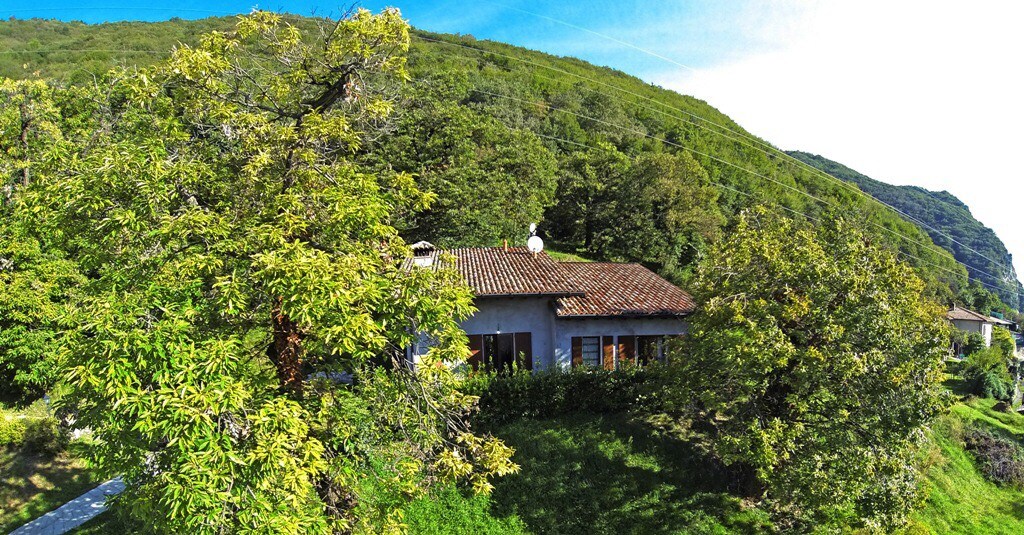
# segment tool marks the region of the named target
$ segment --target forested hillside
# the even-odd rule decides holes
[[[798,163],[752,135],[705,102],[657,87],[618,71],[471,37],[414,32],[409,58],[410,83],[393,89],[392,101],[398,109],[387,131],[362,149],[362,161],[371,168],[406,172],[437,197],[430,211],[405,217],[400,224],[407,240],[427,239],[443,245],[497,245],[503,240],[523,240],[529,223],[538,221],[542,233],[557,249],[596,259],[640,261],[679,283],[688,279],[692,263],[709,243],[723,234],[740,208],[754,204],[772,204],[795,217],[817,217],[828,212],[852,215],[855,222],[918,269],[933,296],[942,301],[976,301],[963,267],[918,227],[863,197],[849,186]],[[233,18],[213,18],[201,20],[91,25],[39,20],[9,20],[0,23],[0,77],[48,77],[73,84],[87,83],[113,65],[150,65],[179,43],[190,44],[210,29],[231,28]],[[299,25],[313,25],[312,19],[296,19]]]
[[[879,200],[893,206],[919,222],[935,243],[952,253],[957,260],[967,265],[971,278],[999,288],[998,293],[1003,301],[1020,309],[1020,298],[1024,289],[1019,281],[1012,264],[1012,259],[1004,244],[993,231],[974,218],[968,206],[947,191],[936,192],[913,186],[896,186],[873,179],[839,163],[820,156],[798,151],[789,151],[790,155],[841,179],[852,183]]]

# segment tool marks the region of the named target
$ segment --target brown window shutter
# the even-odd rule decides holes
[[[629,361],[627,362],[636,363],[635,336],[631,335],[621,335],[618,337],[619,357],[620,362]]]
[[[602,339],[604,368],[607,370],[613,370],[615,369],[613,336],[604,336]]]
[[[482,362],[482,355],[483,335],[469,335],[468,338],[469,342],[468,344],[470,352],[470,356],[468,362],[474,371],[478,370],[481,366]]]
[[[514,342],[517,364],[520,369],[532,370],[533,357],[532,346],[532,333],[528,332],[514,333]]]
[[[571,337],[572,359],[572,367],[574,368],[580,366],[582,366],[583,362],[582,353],[582,337]]]

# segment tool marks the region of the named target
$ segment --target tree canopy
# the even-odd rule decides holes
[[[938,308],[923,298],[923,283],[891,254],[874,245],[868,237],[843,219],[828,219],[817,230],[759,208],[741,214],[736,226],[699,264],[691,287],[702,307],[693,318],[685,350],[675,358],[680,377],[706,425],[716,453],[729,465],[748,469],[762,488],[798,521],[819,525],[838,521],[890,529],[901,524],[917,499],[917,475],[913,460],[926,425],[943,408],[940,388],[947,327]]]
[[[394,215],[425,208],[433,198],[403,172],[372,172],[354,158],[366,138],[387,127],[395,88],[407,77],[405,58],[410,32],[396,9],[376,15],[362,10],[306,32],[265,11],[240,18],[234,31],[207,33],[196,46],[178,46],[167,60],[145,69],[115,69],[89,86],[0,81],[0,101],[22,103],[0,113],[0,164],[11,181],[4,211],[38,246],[20,246],[11,269],[0,272],[6,285],[41,264],[21,257],[42,258],[37,249],[72,263],[81,277],[72,296],[42,288],[35,300],[61,302],[74,321],[61,340],[59,405],[98,438],[90,455],[105,475],[123,474],[128,488],[121,501],[146,521],[175,532],[323,533],[361,529],[384,531],[401,525],[396,504],[438,481],[466,478],[481,493],[490,490],[489,477],[515,471],[510,450],[497,439],[472,433],[465,419],[475,399],[459,392],[457,378],[444,363],[466,358],[466,341],[456,322],[471,312],[471,294],[454,272],[402,269],[409,250],[392,224]],[[433,337],[437,346],[414,367],[407,364],[403,351],[419,332]]]

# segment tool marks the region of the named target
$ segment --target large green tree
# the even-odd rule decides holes
[[[816,228],[758,209],[742,213],[726,239],[712,247],[697,269],[692,288],[702,308],[694,318],[684,353],[674,361],[709,430],[714,450],[726,463],[744,469],[758,484],[751,487],[765,493],[798,522],[850,524],[889,530],[900,524],[916,502],[918,475],[914,468],[914,456],[927,424],[941,409],[942,358],[947,349],[942,311],[922,298],[923,284],[895,255],[874,245],[858,228],[840,219],[823,220]]]
[[[489,477],[514,471],[509,449],[496,439],[471,433],[465,419],[475,399],[459,393],[457,377],[443,364],[466,358],[465,339],[456,322],[471,311],[471,294],[452,271],[403,270],[408,250],[392,225],[393,214],[424,208],[432,198],[403,173],[368,174],[353,158],[367,137],[387,125],[394,87],[404,79],[409,28],[395,9],[376,15],[360,10],[307,34],[264,11],[240,18],[234,32],[207,34],[197,46],[179,46],[167,61],[148,69],[117,69],[90,86],[66,88],[6,80],[0,89],[7,96],[30,93],[27,108],[58,110],[25,126],[19,114],[3,114],[1,145],[13,147],[4,158],[15,207],[11,215],[44,249],[66,255],[86,277],[69,308],[79,322],[63,336],[61,407],[98,437],[91,457],[106,475],[123,474],[129,487],[122,502],[148,523],[166,531],[300,533],[398,529],[402,501],[437,481],[468,477],[479,492],[489,490]],[[407,365],[402,351],[421,332],[437,340],[435,349],[416,366]],[[25,145],[23,134],[43,141]]]
[[[556,204],[547,213],[550,234],[565,246],[579,245],[577,250],[591,257],[621,261],[641,261],[658,267],[666,276],[678,278],[682,269],[690,266],[706,242],[718,238],[724,219],[716,205],[719,193],[710,185],[708,175],[704,168],[687,153],[642,153],[632,157],[608,143],[601,143],[591,151],[576,153],[565,159]]]

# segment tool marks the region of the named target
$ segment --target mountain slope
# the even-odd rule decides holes
[[[936,244],[952,253],[957,260],[966,265],[971,278],[999,288],[999,298],[1019,311],[1022,306],[1020,295],[1024,290],[1012,265],[1012,258],[1004,244],[993,231],[974,218],[969,208],[959,199],[946,191],[934,192],[915,186],[896,186],[873,179],[843,165],[820,156],[798,151],[788,151],[790,155],[840,179],[853,183],[872,196],[896,208],[922,224],[921,228],[926,231]]]
[[[752,204],[769,203],[816,218],[829,211],[851,214],[877,237],[877,242],[899,253],[920,272],[934,298],[949,302],[967,288],[967,272],[949,253],[935,246],[925,232],[853,191],[791,161],[704,101],[657,87],[621,72],[496,42],[416,31],[409,55],[410,84],[394,92],[397,111],[391,131],[363,149],[367,166],[413,174],[423,187],[439,195],[431,213],[408,216],[401,230],[410,239],[427,239],[442,245],[494,245],[523,239],[528,222],[539,222],[542,233],[564,251],[595,259],[640,261],[678,282],[685,281],[689,268],[707,244],[725,232],[736,212]],[[232,28],[232,17],[199,20],[89,25],[45,20],[0,21],[0,76],[19,78],[41,76],[69,83],[87,83],[114,65],[151,65],[179,43],[192,43],[205,31]],[[316,20],[289,16],[297,26],[311,27]]]

